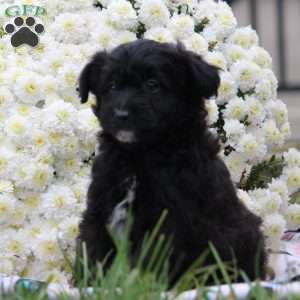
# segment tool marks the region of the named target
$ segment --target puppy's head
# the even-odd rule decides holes
[[[95,114],[101,121],[104,133],[109,135],[122,144],[154,143],[180,129],[184,129],[197,119],[204,118],[205,114],[201,116],[199,112],[204,110],[204,99],[216,94],[220,81],[217,68],[204,62],[201,57],[185,49],[180,45],[158,43],[150,40],[138,40],[133,42],[119,46],[110,53],[102,52],[96,53],[82,71],[79,82],[79,90],[82,103],[86,102],[90,91],[96,95],[97,102],[93,109]]]

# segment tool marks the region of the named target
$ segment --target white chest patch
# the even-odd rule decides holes
[[[125,232],[125,228],[129,206],[134,200],[135,196],[136,188],[136,178],[134,175],[132,182],[127,189],[127,193],[125,199],[118,204],[114,209],[110,218],[108,224],[109,229],[114,232],[119,239],[123,237]]]

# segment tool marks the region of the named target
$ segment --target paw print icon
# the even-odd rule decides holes
[[[11,43],[13,47],[17,47],[24,44],[34,47],[39,44],[39,39],[38,35],[42,34],[43,33],[45,29],[43,25],[41,24],[36,24],[35,18],[31,17],[27,17],[25,20],[21,17],[16,17],[13,22],[14,24],[10,23],[5,26],[5,29],[6,33],[11,34]]]

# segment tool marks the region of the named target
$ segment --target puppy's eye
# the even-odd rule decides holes
[[[110,89],[108,90],[112,90],[116,89],[116,83],[117,82],[113,81],[111,83],[110,81],[108,88]]]
[[[160,85],[158,81],[154,79],[150,79],[146,81],[145,84],[148,90],[149,90],[153,93],[158,92],[160,89]]]

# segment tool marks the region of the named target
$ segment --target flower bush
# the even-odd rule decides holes
[[[237,28],[237,22],[230,7],[224,2],[209,0],[105,0],[95,3],[85,0],[68,1],[54,0],[49,1],[43,0],[32,4],[43,4],[49,13],[38,21],[45,25],[46,31],[40,38],[40,44],[34,48],[24,46],[14,49],[10,43],[10,36],[4,34],[0,41],[0,273],[21,275],[42,280],[51,279],[57,282],[67,283],[71,277],[71,271],[63,256],[74,258],[74,245],[81,213],[84,209],[92,159],[96,151],[96,134],[100,127],[90,107],[96,100],[91,96],[87,104],[81,105],[76,90],[78,75],[92,54],[98,50],[110,50],[120,44],[140,38],[152,39],[161,42],[182,42],[186,48],[200,54],[209,62],[220,68],[221,83],[217,98],[207,99],[208,121],[212,132],[219,135],[222,145],[221,155],[229,168],[240,198],[251,210],[262,217],[264,230],[269,246],[275,249],[285,228],[297,228],[300,224],[300,206],[290,200],[300,187],[300,153],[294,148],[282,154],[276,154],[290,134],[287,107],[277,96],[277,80],[272,70],[272,60],[269,54],[259,46],[259,38],[251,27]],[[0,8],[2,12],[13,1],[6,1]],[[10,19],[1,16],[0,21],[4,26]]]

